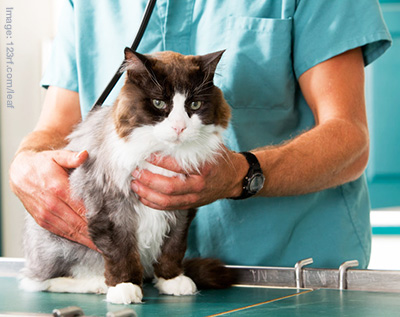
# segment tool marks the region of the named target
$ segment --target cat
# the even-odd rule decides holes
[[[222,151],[222,135],[229,123],[231,112],[222,92],[213,82],[215,71],[224,51],[198,56],[186,56],[173,52],[161,52],[150,55],[143,55],[126,48],[122,70],[127,72],[124,84],[113,107],[96,107],[71,133],[66,149],[78,152],[85,150],[90,154],[86,162],[70,173],[70,184],[73,197],[84,201],[90,237],[101,252],[96,252],[86,247],[48,232],[36,224],[32,217],[27,216],[24,244],[26,262],[20,283],[22,289],[34,291],[93,293],[104,293],[108,302],[120,304],[141,303],[143,296],[142,284],[144,279],[154,277],[155,285],[161,294],[190,295],[197,293],[197,287],[222,288],[231,286],[233,273],[218,260],[212,259],[183,260],[187,243],[188,228],[196,213],[196,209],[181,211],[160,211],[144,206],[131,189],[132,171],[145,169],[167,176],[177,176],[172,172],[155,166],[146,161],[154,154],[174,157],[183,169],[189,172],[200,168],[202,164],[214,160]]]

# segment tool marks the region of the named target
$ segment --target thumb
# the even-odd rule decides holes
[[[59,165],[63,167],[68,169],[75,168],[79,167],[81,164],[85,162],[88,157],[88,151],[84,150],[80,152],[76,152],[64,150],[58,150],[60,151],[55,151],[53,154],[53,160]]]

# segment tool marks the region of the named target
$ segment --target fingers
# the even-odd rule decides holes
[[[58,203],[56,208],[50,211],[50,210],[44,214],[42,219],[37,221],[41,226],[50,231],[56,234],[68,239],[79,243],[85,245],[94,250],[98,250],[90,238],[87,228],[87,223],[80,216],[73,212],[70,212],[70,208],[62,202]]]
[[[72,199],[71,194],[69,181],[69,177],[68,173],[63,168],[72,168],[73,166],[77,167],[81,164],[87,159],[88,155],[87,151],[83,151],[79,153],[67,151],[56,151],[52,157],[53,161],[58,165],[59,171],[55,170],[47,173],[44,177],[52,176],[47,181],[46,187],[51,195],[59,198],[63,202],[86,222],[86,218],[85,215],[86,211],[83,202],[79,200]]]
[[[235,195],[237,191],[241,192],[243,175],[247,172],[246,165],[242,160],[244,156],[223,148],[221,151],[221,155],[216,157],[216,161],[204,163],[197,172],[188,172],[179,167],[176,160],[171,157],[162,157],[155,155],[149,160],[150,163],[164,169],[172,171],[185,177],[168,177],[153,173],[147,170],[137,171],[133,172],[134,179],[131,184],[132,190],[138,195],[141,202],[147,206],[155,209],[166,210],[176,210],[193,208],[205,205],[226,197],[233,197],[232,193]]]
[[[64,168],[70,169],[79,167],[88,157],[88,152],[85,150],[78,153],[76,152],[68,151],[64,150],[60,150],[58,151],[54,151],[52,155],[54,161],[59,165]]]
[[[71,197],[71,193],[68,175],[63,175],[59,176],[55,176],[50,186],[49,191],[56,197],[57,197],[75,213],[82,219],[87,223],[86,216],[86,210],[83,201],[74,199]]]
[[[137,171],[132,174],[136,178],[132,182],[132,190],[139,196],[142,203],[154,209],[167,210],[187,209],[189,206],[193,206],[199,199],[199,193],[201,193],[204,187],[204,179],[198,175],[190,175],[184,179],[177,176],[173,177],[168,177],[153,173],[147,170],[144,170],[139,173]]]
[[[148,170],[134,171],[132,175],[134,179],[131,184],[132,190],[138,195],[141,202],[145,205],[152,208],[162,210],[180,210],[198,207],[209,202],[208,191],[205,190],[207,177],[211,174],[211,164],[205,164],[199,171],[191,172],[188,176],[188,172],[180,167],[175,159],[171,157],[153,155],[148,162],[159,167],[180,174],[177,176],[169,177],[153,173]]]
[[[58,235],[85,245],[95,250],[95,246],[89,237],[84,205],[82,201],[77,201],[72,199],[70,190],[68,174],[65,170],[67,168],[75,168],[82,164],[88,157],[87,151],[76,153],[69,151],[61,150],[59,151],[29,152],[25,153],[21,152],[13,162],[13,166],[10,170],[10,182],[14,191],[21,200],[27,210],[33,217],[39,225],[52,232]]]
[[[181,195],[189,193],[199,193],[203,190],[205,186],[203,177],[199,175],[189,175],[183,178],[177,176],[169,177],[158,174],[153,173],[147,170],[142,170],[141,172],[135,171],[132,174],[134,178],[133,184],[138,184],[142,185],[166,195]]]
[[[150,189],[144,186],[139,185],[135,191],[138,195],[141,202],[145,205],[153,209],[170,211],[175,210],[183,210],[191,208],[199,207],[199,195],[190,193],[185,195],[172,196],[166,195]]]
[[[87,246],[97,251],[97,248],[89,237],[86,216],[86,210],[82,201],[72,199],[71,194],[68,176],[65,177],[60,177],[57,184],[53,190],[55,196],[59,198],[61,201],[50,209],[49,218],[53,214],[56,218],[51,219],[53,228],[57,231],[59,235]],[[69,151],[55,151],[53,159],[57,164],[64,168],[78,168],[88,157],[88,151],[82,151],[78,153]]]
[[[72,220],[69,214],[68,224],[62,219],[55,215],[51,213],[47,213],[46,220],[39,222],[38,220],[39,225],[57,235],[61,236],[70,240],[86,246],[98,252],[98,249],[90,238],[87,229],[87,225],[79,215],[76,219]],[[75,221],[77,223],[70,224]]]
[[[34,213],[35,219],[39,225],[52,232],[63,237],[87,246],[93,250],[97,250],[97,248],[89,237],[88,228],[84,205],[80,202],[73,202],[68,196],[67,198],[63,198],[51,192],[41,194],[38,198],[37,205],[42,207]],[[63,200],[72,201],[73,203],[68,204]]]
[[[148,162],[152,164],[171,171],[181,174],[185,174],[188,172],[181,168],[175,159],[169,156],[162,156],[155,154],[153,154],[148,161]]]

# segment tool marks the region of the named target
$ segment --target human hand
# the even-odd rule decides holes
[[[88,154],[85,150],[79,153],[63,150],[37,152],[29,151],[19,152],[10,167],[10,184],[13,191],[19,198],[27,210],[40,226],[58,235],[87,246],[92,249],[97,250],[94,244],[89,237],[85,215],[85,207],[81,201],[72,200],[69,186],[68,169],[77,168],[88,158]]]
[[[225,147],[218,157],[215,163],[207,163],[202,166],[198,172],[192,172],[188,174],[184,171],[172,157],[159,157],[156,155],[148,162],[159,167],[184,175],[184,177],[176,176],[172,177],[168,177],[153,173],[147,170],[140,171],[136,170],[131,174],[134,178],[131,185],[133,191],[138,195],[141,202],[145,205],[152,208],[160,210],[182,210],[202,206],[223,198],[239,196],[242,190],[242,181],[247,172],[249,166],[243,155],[228,150]]]

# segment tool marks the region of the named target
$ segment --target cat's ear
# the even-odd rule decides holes
[[[200,65],[202,70],[209,76],[213,77],[218,64],[225,50],[221,50],[216,52],[200,56]]]
[[[124,49],[125,58],[124,62],[121,68],[121,71],[127,71],[129,70],[137,72],[147,72],[152,73],[151,64],[149,60],[143,55],[137,52],[135,52],[131,49],[127,47]]]

